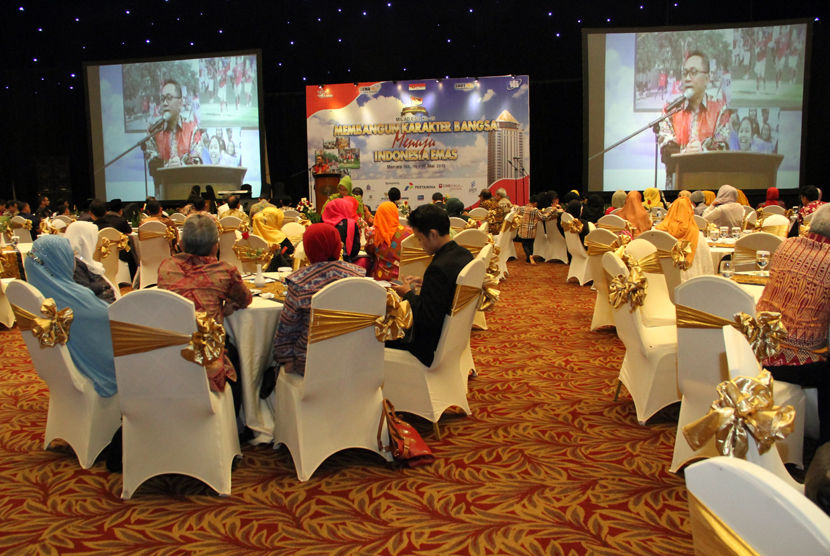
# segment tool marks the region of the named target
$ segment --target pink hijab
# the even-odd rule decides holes
[[[336,227],[343,219],[348,220],[347,228],[346,249],[346,253],[350,253],[354,242],[354,226],[351,225],[356,223],[356,206],[349,202],[349,199],[356,201],[353,197],[347,197],[330,200],[325,207],[322,216],[323,222]]]

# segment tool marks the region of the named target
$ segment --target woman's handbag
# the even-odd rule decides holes
[[[381,452],[391,452],[395,461],[403,465],[414,467],[431,464],[436,459],[418,432],[409,424],[400,419],[395,413],[394,407],[388,399],[384,399],[382,412],[377,435],[378,447]],[[384,446],[381,437],[384,419],[386,420],[390,441],[390,446]]]

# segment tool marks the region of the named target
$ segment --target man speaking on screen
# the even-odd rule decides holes
[[[728,150],[729,125],[729,111],[723,102],[718,101],[705,92],[710,80],[710,65],[708,56],[702,52],[694,50],[687,56],[681,73],[685,99],[682,104],[682,109],[661,122],[658,137],[663,161],[666,166],[666,189],[673,189],[673,180],[674,164],[671,160],[671,155],[678,153],[693,153],[714,150]]]
[[[183,104],[182,89],[179,83],[171,78],[164,82],[161,94],[162,119],[155,123],[148,129],[148,133],[153,136],[145,143],[145,156],[148,160],[149,174],[155,178],[155,171],[162,167],[175,167],[199,162],[201,132],[196,121],[185,121],[181,114]]]

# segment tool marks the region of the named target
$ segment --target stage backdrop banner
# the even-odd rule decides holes
[[[362,188],[364,202],[374,210],[387,199],[386,192],[393,187],[400,189],[402,196],[413,208],[430,202],[434,192],[459,199],[467,206],[476,205],[481,190],[505,188],[513,203],[526,203],[529,196],[529,78],[525,75],[481,78],[355,83],[307,87],[307,122],[309,167],[322,155],[330,171],[350,175],[353,186]]]

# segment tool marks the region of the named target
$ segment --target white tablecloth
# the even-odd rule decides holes
[[[716,247],[711,247],[709,248],[711,255],[715,274],[719,274],[719,268],[720,262],[726,255],[730,255],[734,253],[734,248]]]
[[[259,393],[263,372],[273,363],[273,343],[278,322],[283,307],[282,303],[254,297],[252,303],[248,308],[237,311],[225,320],[225,326],[228,338],[237,348],[240,358],[240,378],[242,389],[242,398],[245,422],[255,435],[252,444],[269,443],[273,441],[275,398],[273,392],[267,400],[259,399]],[[265,273],[270,277],[276,277],[276,273]]]

